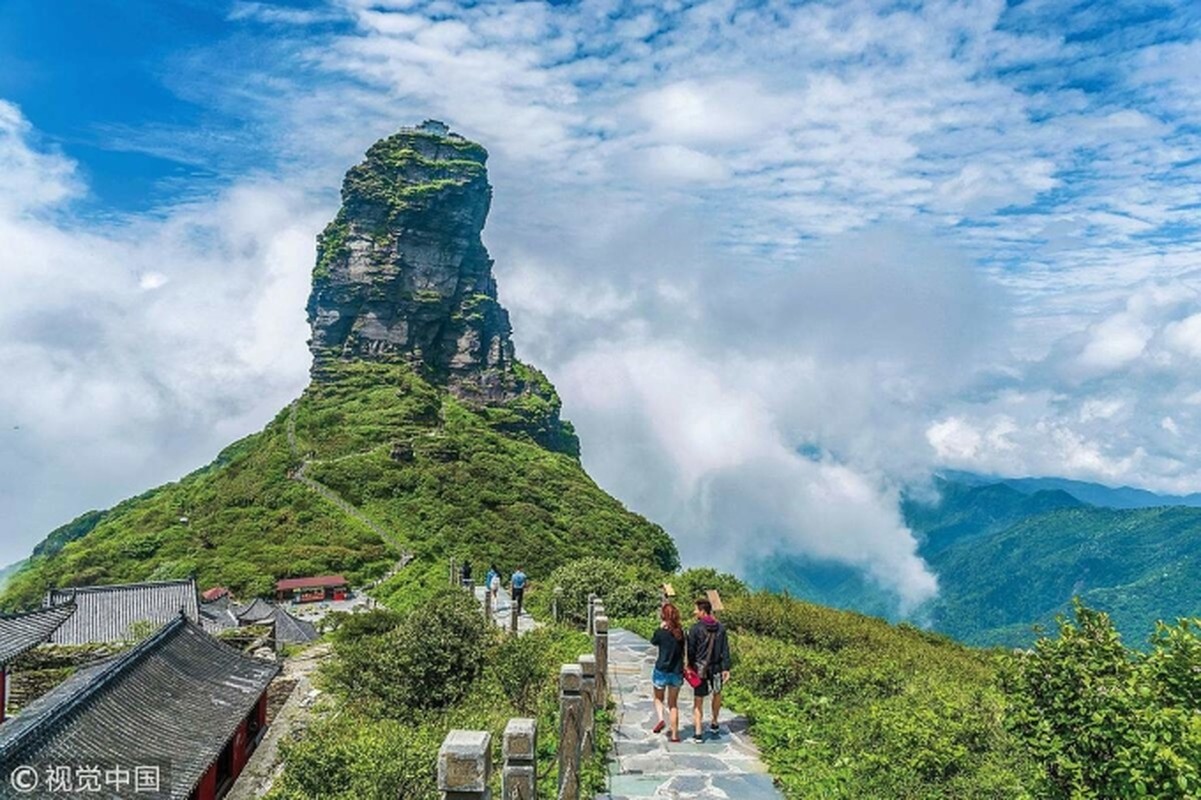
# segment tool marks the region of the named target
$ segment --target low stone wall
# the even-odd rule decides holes
[[[126,644],[90,644],[86,645],[42,645],[27,652],[8,665],[10,673],[9,684],[8,712],[15,715],[24,706],[58,686],[80,667],[117,654],[129,648]]]

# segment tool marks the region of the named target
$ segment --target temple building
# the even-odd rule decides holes
[[[276,585],[277,601],[312,602],[326,600],[345,600],[349,595],[349,583],[341,574],[311,577],[280,579]]]
[[[54,632],[50,642],[55,644],[74,645],[133,641],[171,621],[182,613],[193,622],[200,622],[198,590],[194,579],[188,579],[127,584],[53,589],[47,593],[44,604],[47,608],[73,601],[77,608],[76,613]]]
[[[0,614],[0,724],[7,718],[10,664],[20,656],[47,641],[62,624],[76,612],[75,603],[64,603],[26,613],[10,614]]]
[[[0,762],[5,772],[26,766],[36,771],[38,797],[78,797],[79,767],[100,767],[94,777],[110,796],[133,790],[131,781],[156,782],[157,796],[191,800],[216,800],[229,790],[265,731],[267,686],[279,671],[277,664],[247,656],[216,640],[185,615],[178,615],[148,638],[119,655],[79,669],[56,688],[26,706],[19,715],[0,726]],[[65,768],[56,787],[54,770]],[[110,780],[126,781],[122,787],[111,785]],[[5,786],[12,776],[0,773]]]

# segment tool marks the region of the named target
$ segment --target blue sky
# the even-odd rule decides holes
[[[432,116],[488,146],[495,207],[485,234],[522,355],[548,370],[583,436],[585,464],[605,487],[673,530],[686,556],[731,562],[730,529],[751,532],[758,554],[789,548],[859,566],[914,602],[936,589],[896,511],[897,494],[944,466],[1017,475],[1057,475],[1178,492],[1201,489],[1201,191],[1201,6],[1184,2],[586,2],[574,3],[333,0],[300,4],[232,2],[84,3],[64,18],[36,2],[0,2],[0,237],[9,252],[0,268],[0,422],[0,562],[19,556],[51,526],[203,464],[227,441],[260,427],[305,385],[304,307],[315,234],[336,209],[339,177],[378,136]]]

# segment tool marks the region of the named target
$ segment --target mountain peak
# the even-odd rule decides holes
[[[308,306],[314,381],[326,380],[336,373],[338,363],[357,360],[408,364],[423,377],[477,408],[499,410],[498,424],[525,431],[551,449],[575,453],[578,447],[573,431],[559,420],[559,400],[544,375],[516,360],[507,311],[499,304],[491,259],[480,237],[492,199],[486,171],[487,150],[452,131],[443,123],[429,119],[417,127],[406,127],[370,146],[362,162],[348,170],[342,186],[342,207],[318,239],[317,259]]]

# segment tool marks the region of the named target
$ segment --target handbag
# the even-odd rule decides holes
[[[688,664],[688,656],[687,637],[685,637],[685,665],[683,673],[684,680],[694,689],[700,686],[702,682],[701,676],[693,667]]]

